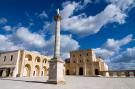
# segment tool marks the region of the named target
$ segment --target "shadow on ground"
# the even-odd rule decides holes
[[[12,79],[0,78],[0,80],[4,80],[17,81],[25,82],[34,83],[39,83],[46,84],[50,84],[50,83],[42,81],[32,81],[22,80]]]

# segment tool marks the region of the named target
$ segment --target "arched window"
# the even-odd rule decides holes
[[[36,57],[35,60],[35,62],[40,62],[40,57]]]
[[[32,56],[29,54],[28,53],[25,57],[25,60],[30,61],[32,61]]]
[[[35,68],[35,76],[39,76],[40,74],[40,69],[39,65],[36,65]]]
[[[47,71],[48,71],[45,65],[43,68],[43,76],[46,76],[47,75]]]
[[[28,77],[30,77],[31,70],[31,66],[28,64],[26,64],[24,69],[23,76]]]
[[[43,63],[47,63],[47,59],[45,57],[43,60]]]

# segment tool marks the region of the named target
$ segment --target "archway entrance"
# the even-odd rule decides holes
[[[35,68],[35,76],[39,76],[40,72],[40,69],[38,65],[36,65]]]
[[[79,70],[79,75],[83,75],[83,67],[80,67]]]
[[[97,69],[95,69],[95,75],[99,75],[99,70]]]
[[[30,77],[31,70],[31,66],[28,64],[26,64],[24,70],[23,76],[28,77]]]
[[[0,70],[0,77],[2,77],[3,70]]]
[[[10,73],[10,69],[9,67],[6,71],[6,77],[9,77]]]
[[[69,75],[69,70],[66,70],[66,75]]]
[[[44,65],[42,73],[43,76],[47,76],[47,69]]]

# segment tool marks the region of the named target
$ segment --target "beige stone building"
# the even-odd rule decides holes
[[[95,52],[91,49],[87,50],[83,50],[75,51],[70,52],[70,59],[67,59],[66,62],[65,66],[66,70],[65,68],[66,75],[80,75],[91,76],[100,75],[100,71],[106,71],[108,70],[108,66],[107,65],[104,61],[104,60],[98,57],[96,57]],[[104,75],[107,76],[108,76],[108,74]]]
[[[18,50],[14,51],[10,51],[4,52],[0,52],[0,77],[29,77],[42,76],[46,76],[48,73],[48,69],[49,65],[48,62],[49,58],[38,53],[28,51],[24,50]]]

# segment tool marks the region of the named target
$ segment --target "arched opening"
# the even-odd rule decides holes
[[[45,59],[47,58],[43,59],[43,63],[47,63],[47,59]]]
[[[47,69],[44,65],[43,70],[43,76],[47,76]]]
[[[95,69],[95,75],[99,75],[99,70],[97,69]]]
[[[28,61],[32,61],[32,56],[29,54],[28,53],[25,57],[25,60]]]
[[[40,57],[36,57],[35,60],[35,62],[40,62]]]
[[[79,75],[83,75],[83,67],[80,67],[79,70]]]
[[[39,76],[40,73],[40,69],[39,65],[36,65],[35,68],[35,76]]]
[[[9,77],[10,73],[10,69],[9,67],[6,71],[6,77]]]
[[[24,69],[23,76],[28,77],[30,77],[31,70],[31,66],[28,64],[26,64]]]
[[[3,71],[4,70],[0,70],[0,77],[2,77]]]
[[[66,75],[70,75],[69,70],[66,70]]]

